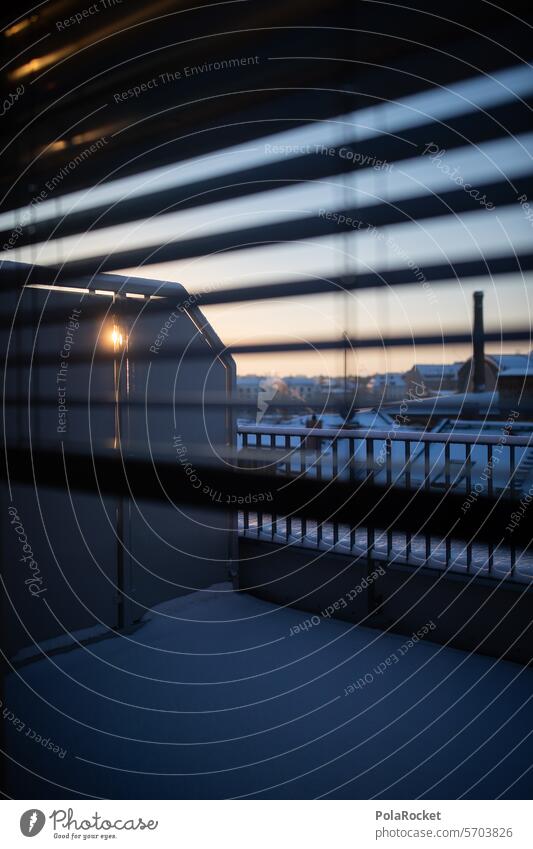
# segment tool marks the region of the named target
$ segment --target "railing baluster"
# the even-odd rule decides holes
[[[431,485],[430,476],[431,471],[430,458],[430,450],[431,444],[427,441],[424,445],[424,489],[429,490]],[[427,565],[431,557],[431,534],[426,530],[425,535],[425,561]]]
[[[300,458],[300,474],[304,474],[306,470],[305,452],[306,440],[307,437],[301,435],[300,440],[299,452]],[[306,518],[302,516],[300,520],[301,541],[304,542],[307,535],[307,522]]]
[[[374,438],[366,438],[366,478],[368,482],[373,482],[374,478]],[[375,538],[374,517],[369,517],[369,519],[372,524],[367,526],[367,554],[370,559],[374,552]]]
[[[315,464],[317,481],[322,481],[322,461],[321,442],[318,437],[313,437],[313,454],[315,455],[314,464]],[[319,546],[322,540],[323,534],[323,523],[316,520],[316,532],[317,546]]]
[[[514,445],[509,445],[510,485],[510,495],[513,500],[516,496],[516,483],[515,479],[516,467],[516,454]],[[510,573],[512,578],[514,576],[516,564],[516,545],[511,541],[510,544]]]
[[[262,511],[257,511],[257,536],[259,539],[263,530],[263,515]],[[261,432],[256,435],[256,448],[260,448],[262,446],[263,442],[262,443],[263,433]]]
[[[284,441],[285,449],[287,453],[286,471],[289,475],[291,471],[291,455],[290,451],[291,447],[291,439],[290,435],[286,435]],[[286,533],[285,535],[288,542],[292,534],[292,520],[290,516],[287,516],[285,520]]]
[[[472,488],[472,469],[471,448],[471,444],[469,443],[465,445],[465,456],[466,478],[466,492],[470,495]],[[472,544],[471,540],[467,540],[466,551],[466,566],[467,572],[471,572],[472,562]]]
[[[250,512],[244,508],[243,513],[243,530],[245,535],[249,532],[249,522]],[[242,447],[243,451],[248,449],[248,432],[242,432]],[[245,466],[247,461],[245,457]]]
[[[348,450],[349,454],[348,461],[349,478],[350,482],[355,482],[355,440],[352,438],[348,438]],[[350,524],[350,550],[354,549],[356,542],[356,528]]]
[[[445,444],[444,460],[445,470],[445,486],[447,492],[450,488],[450,442],[447,440]],[[445,547],[445,564],[446,568],[449,568],[451,560],[451,538],[449,532],[446,536]]]
[[[404,459],[405,485],[406,489],[411,490],[411,440],[405,440],[404,447]],[[409,560],[411,554],[412,540],[412,536],[410,532],[406,532],[406,543],[405,552],[406,560]]]
[[[494,492],[493,471],[493,445],[487,445],[487,459],[488,475],[487,484],[489,497],[493,497]],[[492,543],[489,543],[488,548],[488,573],[492,575],[494,564],[494,547]]]
[[[271,537],[273,540],[277,533],[277,516],[273,513],[271,513]],[[276,435],[271,433],[270,438],[270,448],[275,450],[276,446]],[[273,458],[273,462],[276,463],[275,456]]]
[[[307,470],[307,466],[305,458],[305,453],[307,436],[300,436],[300,474],[304,474]],[[300,533],[303,544],[307,535],[307,520],[303,516],[300,520]]]
[[[332,462],[333,480],[337,479],[339,475],[338,464],[338,441],[336,437],[332,444]],[[339,525],[335,518],[333,520],[333,545],[337,546],[339,538]]]
[[[392,485],[392,440],[387,438],[385,442],[386,460],[386,484],[388,488]],[[393,545],[393,533],[390,527],[390,523],[387,524],[387,556],[391,556]]]
[[[350,481],[355,481],[356,477],[355,472],[355,439],[349,438],[348,442],[349,454],[349,477]]]

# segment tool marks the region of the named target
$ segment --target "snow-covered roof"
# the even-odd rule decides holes
[[[475,418],[479,416],[504,414],[506,407],[505,403],[500,409],[501,399],[499,392],[489,391],[476,393],[472,392],[466,393],[453,393],[425,398],[403,399],[401,406],[399,402],[387,404],[386,412],[393,416],[399,413],[405,413],[407,408],[409,415],[418,416],[430,416],[435,417],[456,416]],[[527,415],[531,420],[531,415],[528,411]]]
[[[454,363],[452,364],[418,364],[414,366],[412,370],[417,372],[422,376],[428,378],[456,377],[462,364]]]
[[[263,378],[259,376],[253,375],[249,375],[245,376],[237,376],[237,385],[257,385]]]
[[[403,387],[405,383],[403,375],[399,373],[386,373],[382,374],[376,374],[371,378],[370,382],[376,384],[398,385]]]
[[[288,385],[316,385],[317,383],[316,379],[302,376],[289,376],[282,379]]]
[[[512,369],[520,369],[527,365],[530,359],[530,354],[487,354],[487,358],[493,361],[497,367],[499,371],[503,371],[507,372]]]
[[[533,362],[530,361],[520,367],[516,368],[507,368],[502,371],[500,376],[505,378],[510,377],[523,377],[533,375]]]
[[[427,398],[406,399],[402,404],[401,408],[394,404],[388,405],[386,412],[393,415],[406,407],[412,409],[413,414],[424,415],[450,415],[465,414],[466,410],[482,413],[490,409],[494,412],[498,407],[498,394],[490,391],[476,393],[455,393],[439,396],[434,396]]]

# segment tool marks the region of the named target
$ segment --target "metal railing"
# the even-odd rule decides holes
[[[500,433],[419,432],[399,429],[381,430],[242,426],[238,428],[238,447],[246,463],[291,477],[312,477],[318,480],[352,481],[355,489],[363,481],[377,482],[387,487],[403,487],[411,490],[454,491],[465,496],[460,510],[466,513],[480,496],[517,500],[517,522],[533,498],[533,435],[511,436],[512,417],[501,426]],[[533,580],[533,557],[512,544],[505,546],[456,540],[451,537],[437,538],[421,530],[417,533],[400,533],[387,526],[387,519],[379,518],[379,528],[370,514],[366,523],[352,526],[334,521],[316,522],[287,515],[281,516],[269,513],[267,504],[260,509],[241,511],[239,518],[240,535],[357,555],[404,564],[456,571],[488,577],[525,581]]]

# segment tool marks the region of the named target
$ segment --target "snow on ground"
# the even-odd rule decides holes
[[[518,665],[469,654],[422,641],[406,649],[408,638],[326,619],[291,636],[291,629],[311,618],[304,612],[266,603],[222,584],[167,602],[152,610],[135,633],[115,636],[23,666],[8,678],[4,703],[26,726],[20,731],[13,720],[6,723],[14,758],[48,779],[47,783],[11,765],[18,798],[66,798],[84,795],[107,798],[315,798],[386,798],[529,797],[532,789],[532,717],[533,671]],[[63,757],[44,747],[47,740],[67,751]],[[361,678],[365,686],[352,686]]]

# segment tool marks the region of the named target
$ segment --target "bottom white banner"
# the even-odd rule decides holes
[[[28,844],[28,840],[34,838],[36,847],[62,844],[65,840],[80,844],[129,846],[186,847],[216,847],[220,849],[275,849],[307,844],[349,847],[387,846],[402,847],[490,846],[531,848],[530,802],[526,801],[385,801],[261,801],[87,800],[65,801],[5,800],[0,809],[2,820],[2,845],[10,847]]]

